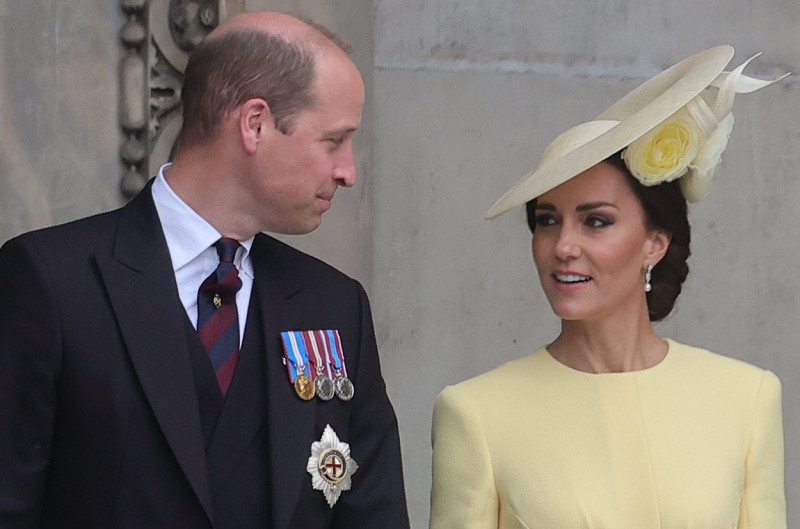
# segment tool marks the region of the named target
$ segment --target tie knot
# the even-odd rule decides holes
[[[233,263],[236,251],[240,246],[239,242],[231,238],[223,237],[214,244],[217,251],[220,261],[226,263]]]

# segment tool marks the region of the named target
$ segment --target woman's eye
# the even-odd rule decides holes
[[[535,216],[535,222],[537,226],[544,227],[549,226],[555,224],[555,220],[553,216],[549,214],[541,214]]]
[[[594,228],[601,228],[612,224],[612,222],[605,218],[597,216],[591,216],[586,219],[586,223],[589,227]]]

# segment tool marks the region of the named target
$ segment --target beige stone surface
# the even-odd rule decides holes
[[[93,0],[77,0],[73,2],[0,2],[0,115],[4,116],[0,122],[0,242],[27,230],[70,220],[116,206],[121,200],[116,187],[119,176],[117,161],[118,137],[116,121],[116,73],[117,55],[116,34],[121,21],[108,15],[108,6]]]

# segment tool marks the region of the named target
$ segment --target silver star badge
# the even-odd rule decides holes
[[[332,508],[338,500],[342,491],[347,491],[352,487],[351,478],[358,468],[357,463],[350,456],[350,449],[349,444],[340,441],[332,428],[327,424],[320,440],[312,443],[310,456],[307,465],[307,471],[312,475],[312,485],[313,489],[322,491],[328,504]]]

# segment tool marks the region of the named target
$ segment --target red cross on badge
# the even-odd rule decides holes
[[[344,455],[335,449],[326,449],[321,455],[319,461],[319,469],[322,476],[325,480],[334,485],[340,482],[346,474],[346,470],[347,464]]]

